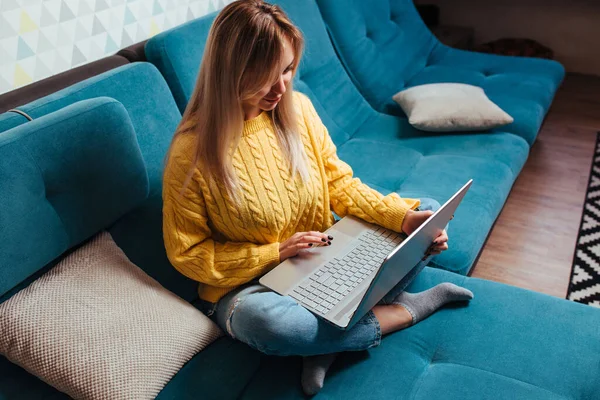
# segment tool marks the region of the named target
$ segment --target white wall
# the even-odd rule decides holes
[[[160,32],[221,8],[233,0],[0,0],[0,94],[72,68],[115,53],[120,49],[134,43],[140,42]]]
[[[600,1],[592,0],[418,0],[416,4],[437,4],[440,8],[441,22],[446,25],[456,25],[469,26],[475,28],[475,40],[477,44],[505,37],[521,37],[534,39],[553,49],[556,59],[565,65],[568,71],[589,74],[600,75]]]

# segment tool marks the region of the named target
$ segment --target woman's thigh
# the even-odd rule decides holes
[[[232,337],[239,340],[264,353],[276,355],[312,355],[343,351],[363,350],[378,345],[381,338],[379,325],[371,311],[350,330],[344,331],[330,325],[297,303],[290,296],[282,296],[258,284],[254,283],[243,287],[227,295],[218,303],[215,316],[218,325]]]

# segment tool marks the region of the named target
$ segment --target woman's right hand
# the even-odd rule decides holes
[[[313,231],[308,232],[297,232],[285,241],[279,244],[280,263],[288,258],[296,256],[302,249],[306,249],[320,245],[331,245],[331,241],[334,238],[321,232]]]

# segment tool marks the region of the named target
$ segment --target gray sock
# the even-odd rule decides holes
[[[302,387],[305,394],[311,396],[319,392],[323,386],[326,373],[337,356],[337,353],[328,354],[305,357],[303,359],[303,367],[301,381]]]
[[[473,293],[466,289],[447,282],[438,285],[428,290],[418,293],[410,294],[412,293],[403,292],[394,299],[393,304],[398,304],[403,306],[412,315],[413,325],[423,320],[432,314],[438,309],[447,303],[458,301],[466,301],[473,298]]]

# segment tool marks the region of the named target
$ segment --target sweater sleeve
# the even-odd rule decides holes
[[[420,201],[416,199],[401,198],[397,193],[393,192],[385,196],[361,182],[359,178],[353,177],[353,172],[350,166],[338,157],[336,148],[327,130],[309,99],[303,95],[305,121],[312,131],[312,134],[318,145],[325,169],[331,206],[334,212],[341,217],[352,215],[367,221],[395,231],[400,232],[405,215],[409,209],[413,209],[419,206]]]
[[[198,180],[197,168],[186,188],[182,191],[191,163],[190,159],[177,153],[177,148],[174,148],[166,165],[163,184],[163,233],[166,250],[169,260],[178,271],[189,278],[208,285],[222,288],[239,286],[261,275],[279,263],[279,242],[261,245],[248,242],[226,242],[222,243],[215,241],[208,223],[209,219],[206,206]]]

